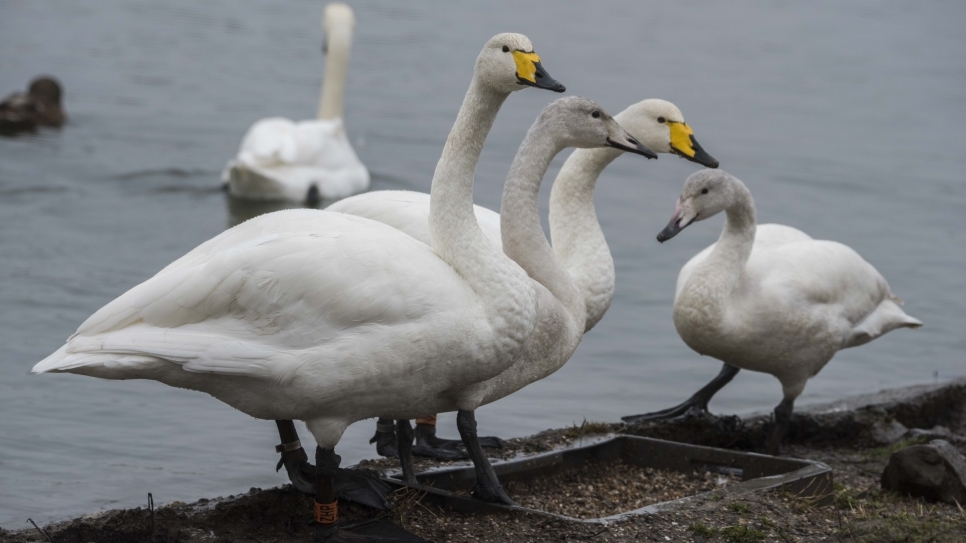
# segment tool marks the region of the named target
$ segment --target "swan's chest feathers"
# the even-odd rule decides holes
[[[491,403],[552,374],[563,366],[571,357],[579,344],[583,334],[583,319],[575,319],[563,304],[544,287],[538,284],[535,288],[537,299],[536,323],[531,334],[526,338],[526,342],[520,355],[509,369],[485,383],[486,393],[483,403]]]

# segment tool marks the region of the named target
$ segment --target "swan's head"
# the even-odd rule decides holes
[[[481,82],[501,93],[509,93],[528,87],[534,87],[563,93],[567,88],[550,76],[542,66],[540,57],[534,52],[532,44],[525,35],[511,33],[503,33],[495,36],[488,41],[478,57],[475,70],[475,76]]]
[[[663,242],[675,236],[682,230],[694,222],[707,219],[729,208],[735,201],[739,191],[744,187],[739,180],[722,170],[712,169],[706,169],[697,172],[688,177],[676,205],[676,209],[667,227],[658,234],[657,238],[659,242]]]
[[[670,102],[658,99],[647,99],[631,106],[616,115],[616,119],[632,134],[646,146],[658,153],[671,153],[710,168],[717,168],[719,163],[698,144],[691,128],[685,121],[683,115],[677,106]]]
[[[334,2],[326,5],[324,9],[322,21],[322,28],[324,37],[323,42],[323,53],[327,53],[329,49],[329,41],[338,36],[344,39],[351,39],[351,35],[356,23],[354,13],[350,6],[344,3],[338,2]]]
[[[580,97],[572,96],[555,100],[543,110],[534,125],[551,134],[562,147],[588,148],[611,147],[657,159],[657,154],[643,145],[623,128],[617,121],[592,100]]]

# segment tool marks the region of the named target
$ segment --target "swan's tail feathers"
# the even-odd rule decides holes
[[[38,363],[30,371],[35,374],[46,373],[74,373],[109,379],[121,379],[134,378],[150,366],[154,366],[162,361],[154,357],[138,355],[122,355],[107,353],[78,353],[74,354],[66,352],[68,345],[66,344],[57,351]]]
[[[893,297],[883,301],[874,311],[861,322],[853,328],[851,335],[848,339],[844,348],[853,347],[867,343],[878,337],[898,328],[918,328],[924,325],[921,321],[905,313],[899,306],[902,301]]]

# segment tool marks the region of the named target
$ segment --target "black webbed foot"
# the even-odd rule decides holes
[[[436,432],[436,426],[431,424],[417,423],[415,431],[415,444],[412,450],[414,455],[432,458],[440,460],[456,460],[470,458],[465,450],[465,446],[461,440],[446,439],[437,437]],[[505,441],[498,437],[492,436],[478,437],[480,447],[502,449],[506,446]]]
[[[308,458],[298,439],[293,421],[276,421],[282,441],[291,440],[275,447],[276,451],[281,453],[281,457],[276,467],[276,472],[284,466],[291,482],[298,491],[304,494],[315,496],[317,491],[317,471],[315,466],[308,462]],[[331,469],[336,498],[361,504],[380,510],[389,511],[390,507],[387,497],[390,488],[376,476],[363,471],[342,469],[337,466]]]
[[[377,454],[384,457],[398,457],[398,451],[395,432],[394,421],[391,419],[378,418],[375,433],[369,442],[376,444]]]
[[[718,375],[683,403],[674,407],[651,413],[622,417],[623,422],[632,423],[680,418],[690,415],[708,414],[708,403],[718,391],[731,381],[740,369],[725,363]]]

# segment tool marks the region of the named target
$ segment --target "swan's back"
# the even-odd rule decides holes
[[[326,210],[364,217],[388,225],[405,233],[428,245],[433,245],[428,226],[428,219],[430,207],[430,195],[415,191],[393,190],[384,190],[365,193],[341,200],[332,204]],[[497,248],[502,250],[499,213],[474,204],[474,211],[479,225],[485,237]]]
[[[817,373],[838,350],[862,344],[898,327],[919,327],[922,323],[903,312],[882,275],[850,247],[834,241],[816,240],[793,228],[768,224],[759,226],[751,253],[739,279],[726,302],[721,324],[716,330],[721,335],[706,345],[703,352],[748,369],[775,374],[781,378],[783,372],[801,372],[804,379]],[[681,271],[677,285],[678,297],[696,267],[707,258],[714,244],[694,257]],[[713,345],[713,353],[706,346]]]
[[[259,198],[284,198],[294,200],[303,200],[311,186],[315,185],[325,198],[341,198],[365,190],[369,184],[369,174],[350,144],[341,118],[327,120],[315,119],[298,122],[279,117],[261,119],[252,125],[242,140],[237,156],[226,167],[223,177],[229,184],[229,190],[236,196]]]
[[[274,382],[288,382],[307,361],[348,378],[380,372],[415,375],[429,367],[426,363],[447,353],[472,351],[475,341],[481,360],[487,358],[488,332],[472,289],[425,244],[372,220],[314,210],[289,210],[259,216],[204,243],[151,278],[112,301],[85,321],[64,348],[37,365],[33,371],[71,371],[107,378],[154,378],[161,367],[173,363],[191,372],[271,378]],[[481,363],[471,370],[436,376],[442,380],[475,382],[490,377]]]

